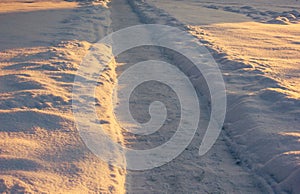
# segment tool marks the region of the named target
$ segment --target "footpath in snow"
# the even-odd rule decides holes
[[[180,155],[169,163],[159,167],[148,170],[138,171],[127,170],[126,183],[126,189],[128,193],[187,193],[191,192],[200,193],[266,193],[270,192],[269,188],[262,179],[246,168],[240,165],[240,159],[232,155],[231,151],[226,144],[225,136],[221,135],[211,150],[205,156],[199,157],[199,147],[209,120],[209,103],[206,97],[206,93],[201,91],[204,83],[198,82],[199,85],[194,85],[199,95],[199,99],[201,106],[201,120],[199,125],[199,129],[191,143]],[[154,99],[160,99],[168,108],[168,122],[156,133],[143,137],[124,132],[124,141],[127,147],[138,149],[148,149],[160,145],[169,140],[176,130],[178,109],[176,104],[178,100],[176,96],[164,96],[166,90],[165,86],[154,83],[148,83],[146,87],[139,87],[136,92],[132,94],[132,113],[138,121],[142,122],[147,118],[148,102]],[[110,5],[112,15],[112,27],[113,31],[139,24],[152,23],[171,25],[182,29],[183,25],[156,8],[139,1],[131,1],[115,0]],[[153,60],[164,61],[179,67],[183,72],[187,70],[190,64],[179,56],[173,53],[165,52],[158,48],[154,47],[141,47],[127,51],[116,58],[117,65],[116,70],[118,76],[120,76],[129,68],[140,61]],[[164,68],[158,69],[148,67],[145,71],[159,72],[164,71]],[[117,89],[121,92],[127,86],[123,86]],[[175,62],[180,59],[181,64]],[[193,73],[189,72],[192,78]],[[174,81],[179,78],[174,78]]]

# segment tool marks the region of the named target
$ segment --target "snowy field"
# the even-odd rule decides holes
[[[215,2],[197,1],[162,1],[148,0],[149,4],[163,10],[186,26],[192,34],[199,38],[205,45],[211,49],[223,73],[226,84],[228,101],[227,118],[223,129],[229,145],[235,156],[241,160],[241,164],[264,178],[275,192],[299,193],[299,116],[299,91],[300,87],[299,66],[299,51],[300,25],[298,24],[300,15],[299,2],[295,1],[219,1]]]
[[[109,12],[104,4],[79,4],[75,2],[55,1],[10,1],[0,2],[0,69],[0,121],[1,125],[0,140],[1,153],[0,160],[0,193],[122,193],[124,189],[124,170],[118,169],[103,162],[89,151],[80,138],[74,124],[74,120],[71,107],[73,82],[78,67],[82,59],[92,43],[100,39],[110,31],[110,23]]]
[[[300,127],[300,1],[288,0],[253,1],[239,0],[206,1],[202,0],[123,0],[99,1],[25,0],[1,0],[0,6],[0,193],[289,193],[296,194],[300,193]],[[170,162],[157,168],[141,171],[133,171],[107,163],[92,153],[80,136],[76,127],[72,104],[74,81],[81,63],[92,45],[110,33],[129,26],[148,23],[155,24],[163,24],[179,28],[194,36],[200,44],[206,47],[210,52],[222,73],[226,89],[227,101],[227,112],[221,134],[212,149],[203,156],[199,156],[198,149],[204,134],[199,130],[189,146],[176,158]],[[126,86],[118,85],[118,77],[135,63],[147,60],[160,60],[169,62],[184,70],[190,65],[187,61],[169,51],[146,47],[134,49],[122,54],[105,66],[102,74],[97,81],[98,85],[94,96],[79,93],[79,99],[95,99],[97,116],[100,124],[109,137],[118,143],[129,147],[143,150],[160,145],[171,137],[177,124],[178,105],[176,95],[159,95],[168,89],[154,83],[139,89],[140,95],[133,93],[133,115],[140,121],[146,122],[148,115],[149,101],[153,98],[165,99],[169,111],[166,123],[159,132],[149,136],[138,137],[125,131],[123,127],[130,124],[120,123],[115,116],[112,98],[114,87],[120,94]],[[201,109],[201,117],[199,128],[204,130],[209,120],[211,100],[202,80],[191,70],[185,70],[198,93]],[[168,70],[162,68],[153,70],[159,72]],[[89,79],[83,75],[80,80]],[[164,75],[173,75],[166,71]]]

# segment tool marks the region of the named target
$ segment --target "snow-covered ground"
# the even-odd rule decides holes
[[[140,13],[148,22],[159,21],[156,15],[161,15],[160,22],[171,25],[183,26],[187,29],[211,50],[222,71],[226,84],[228,100],[227,116],[224,128],[225,137],[230,148],[235,156],[241,160],[241,165],[264,178],[271,187],[274,192],[299,193],[299,123],[300,108],[299,95],[300,82],[299,77],[299,42],[300,34],[299,15],[299,2],[293,1],[254,1],[248,2],[244,1],[217,1],[213,2],[199,1],[162,1],[148,0],[148,5],[140,1],[136,1],[136,8],[140,9]],[[165,12],[169,14],[161,14]]]
[[[300,120],[300,62],[300,2],[292,0],[273,0],[267,1],[227,0],[217,1],[183,0],[179,1],[167,0],[112,0],[111,5],[104,1],[89,3],[83,1],[79,3],[56,0],[1,0],[0,5],[0,158],[0,193],[125,193],[226,193],[300,193],[300,155],[299,132]],[[201,158],[197,152],[204,132],[199,130],[191,143],[180,156],[166,165],[146,171],[130,171],[105,163],[88,149],[80,137],[76,129],[72,112],[72,92],[76,71],[91,45],[109,33],[122,28],[143,23],[153,23],[171,25],[189,32],[208,48],[221,70],[225,81],[228,100],[227,113],[221,136],[211,150]],[[162,144],[173,132],[177,122],[172,122],[153,136],[138,138],[123,131],[115,119],[111,99],[112,91],[117,82],[117,76],[133,64],[140,61],[152,59],[167,61],[179,65],[176,57],[171,60],[168,52],[146,47],[134,49],[122,54],[109,64],[100,80],[96,93],[97,104],[97,114],[109,136],[117,142],[139,149],[144,149]],[[209,98],[199,99],[202,106],[200,128],[205,128],[209,118]],[[134,114],[140,120],[145,119],[145,102],[136,101]],[[161,87],[154,84],[145,89],[140,90],[145,101],[151,98],[149,91],[165,91]],[[176,107],[170,109],[170,120],[176,118]],[[168,106],[176,103],[175,96],[168,96]],[[201,86],[194,86],[203,96],[210,96],[207,91],[201,91]],[[92,97],[82,93],[82,99]]]
[[[92,154],[83,143],[74,125],[74,120],[72,112],[72,92],[74,77],[82,59],[92,43],[100,39],[110,31],[110,21],[109,10],[102,4],[79,4],[74,2],[56,1],[9,1],[0,1],[0,115],[0,193],[113,193],[120,193],[124,192],[125,171],[108,165]]]

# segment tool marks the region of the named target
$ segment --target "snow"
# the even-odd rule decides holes
[[[291,2],[284,7],[282,1],[274,1],[269,5],[270,1],[260,2],[253,1],[249,2],[236,1],[224,2],[178,1],[162,1],[148,0],[148,2],[165,11],[172,17],[187,26],[190,32],[206,45],[212,52],[223,73],[227,89],[228,104],[226,121],[224,125],[224,133],[230,148],[243,165],[255,173],[264,178],[275,192],[299,193],[298,179],[299,159],[298,151],[299,147],[299,83],[299,46],[297,42],[299,38],[299,26],[297,17],[293,17],[283,24],[269,21],[282,15],[290,14],[299,15],[299,2]],[[253,17],[258,12],[269,13],[263,17]],[[214,18],[211,21],[205,18]],[[206,10],[209,6],[211,11]]]
[[[166,0],[121,0],[86,2],[47,0],[2,0],[0,4],[0,171],[0,192],[43,193],[123,193],[127,192],[156,193],[162,192],[176,193],[300,193],[300,131],[300,79],[299,75],[300,47],[300,2],[292,0],[271,0],[267,1],[227,0],[217,1],[189,0],[180,1]],[[144,23],[166,24],[187,31],[195,37],[211,52],[221,71],[226,85],[227,100],[227,114],[221,135],[211,150],[205,156],[199,156],[198,151],[210,113],[210,103],[209,91],[201,75],[193,75],[193,70],[188,62],[172,52],[153,48],[138,48],[122,54],[109,64],[98,81],[99,85],[96,91],[96,110],[99,121],[105,131],[114,141],[132,148],[143,149],[160,145],[172,136],[177,123],[177,109],[173,107],[167,120],[176,119],[167,126],[163,126],[163,130],[148,137],[137,137],[124,131],[114,116],[111,96],[122,72],[141,60],[160,60],[172,63],[187,73],[200,97],[201,113],[200,128],[190,145],[175,159],[166,165],[146,171],[133,171],[107,164],[91,152],[83,142],[76,128],[72,111],[72,92],[76,71],[92,44],[111,32],[126,27]],[[134,114],[137,120],[144,121],[147,107],[144,102],[136,103]],[[148,89],[139,88],[144,100],[148,101],[151,97],[148,91],[163,91],[167,89],[152,83]],[[170,95],[166,107],[177,106],[176,96]],[[82,99],[93,96],[81,95]],[[165,97],[155,93],[154,97]]]
[[[110,166],[102,161],[89,151],[82,141],[74,124],[72,109],[72,91],[74,78],[78,67],[92,43],[105,36],[110,30],[110,23],[109,10],[100,4],[79,4],[75,2],[51,1],[1,1],[0,6],[0,87],[0,177],[0,193],[103,193],[115,192],[120,193],[124,192],[125,170]]]

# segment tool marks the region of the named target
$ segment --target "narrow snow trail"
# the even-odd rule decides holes
[[[142,171],[127,171],[126,184],[127,193],[244,193],[267,193],[262,184],[254,176],[238,165],[240,161],[236,161],[231,154],[222,136],[220,136],[214,146],[207,154],[201,157],[198,154],[198,150],[209,119],[209,113],[206,100],[198,94],[201,108],[201,115],[199,127],[194,138],[189,146],[176,158],[172,161],[162,166],[153,169]],[[137,136],[123,131],[126,146],[135,149],[147,149],[155,147],[167,141],[174,133],[178,124],[178,100],[176,95],[167,96],[163,95],[167,88],[163,85],[155,83],[148,83],[148,87],[138,87],[136,92],[132,94],[134,100],[133,105],[132,114],[138,122],[146,122],[148,117],[149,101],[158,100],[162,101],[166,106],[168,110],[168,120],[159,131],[147,136]],[[117,64],[117,71],[118,77],[127,69],[138,62],[150,60],[164,61],[172,64],[172,61],[156,47],[142,47],[131,49],[120,55],[116,58]],[[143,24],[143,21],[134,12],[126,0],[113,0],[110,5],[113,31],[134,25]],[[153,69],[147,69],[159,72],[163,69]],[[123,88],[118,88],[119,92]]]

